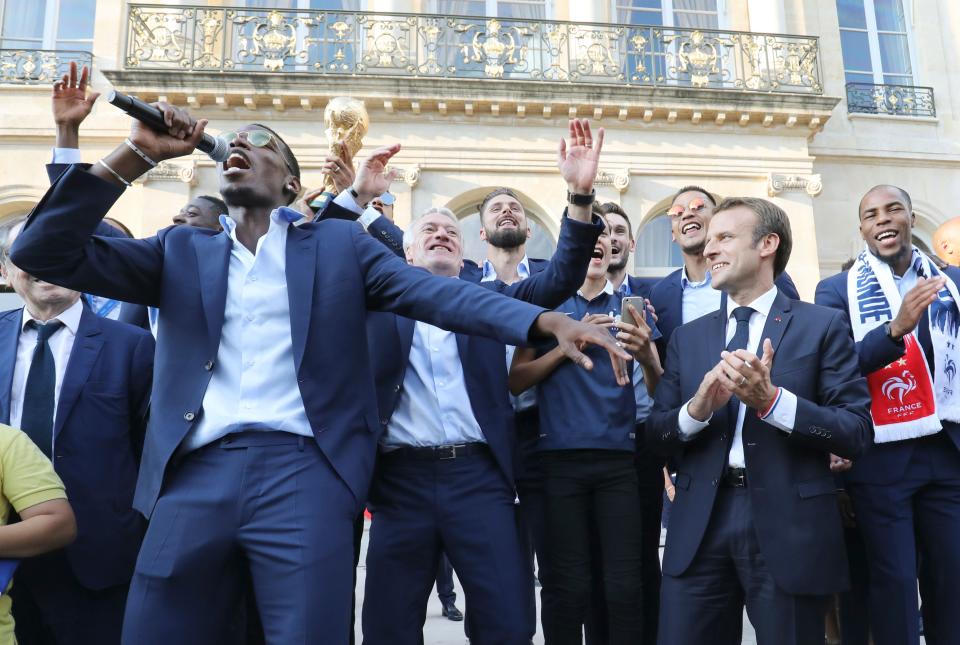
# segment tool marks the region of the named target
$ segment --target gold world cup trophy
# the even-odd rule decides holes
[[[934,233],[933,240],[934,252],[946,263],[956,267],[960,267],[960,217],[956,217],[942,224]]]
[[[325,133],[328,145],[329,156],[341,158],[340,143],[348,152],[352,160],[363,145],[362,140],[369,130],[369,116],[362,101],[348,97],[334,97],[328,103],[324,112]],[[323,193],[309,205],[320,214],[338,193],[332,176],[326,175],[323,182]]]

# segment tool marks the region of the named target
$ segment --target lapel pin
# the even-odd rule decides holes
[[[776,316],[773,321],[778,323],[782,321],[781,317],[780,316]]]

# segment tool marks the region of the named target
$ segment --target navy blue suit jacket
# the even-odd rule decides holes
[[[299,390],[318,446],[359,503],[365,499],[382,426],[379,422],[365,329],[368,309],[390,310],[455,331],[492,337],[509,344],[527,343],[532,325],[543,310],[461,281],[432,276],[424,270],[408,266],[367,235],[357,223],[329,220],[288,229],[286,266],[294,358]],[[11,250],[14,263],[35,276],[81,291],[159,308],[160,333],[156,353],[151,413],[134,505],[149,517],[160,494],[172,457],[202,413],[201,406],[215,363],[223,324],[231,241],[226,233],[176,225],[143,240],[98,237],[90,234],[123,191],[76,166],[61,175],[31,214]]]
[[[845,475],[846,481],[878,484],[892,484],[897,482],[904,473],[916,444],[916,440],[906,440],[871,445],[865,453]],[[890,339],[881,326],[869,331],[856,346],[861,372],[866,375],[899,359],[905,353],[905,346]],[[815,303],[840,310],[849,322],[849,304],[847,290],[847,271],[824,279],[817,285]],[[917,328],[919,341],[927,358],[931,374],[935,373],[932,345],[929,330],[928,312],[924,312]],[[960,424],[943,420],[943,427],[955,446],[960,450]],[[944,272],[960,286],[960,268],[948,267]]]
[[[458,348],[471,407],[496,461],[511,489],[515,482],[514,447],[516,439],[513,433],[514,412],[509,399],[504,345],[488,338],[457,333]],[[545,263],[546,268],[532,273],[531,277],[508,286],[500,281],[481,283],[484,287],[545,307],[554,308],[571,296],[583,282],[596,241],[603,229],[599,219],[590,225],[564,218],[557,250],[553,261]],[[396,409],[408,364],[414,331],[415,321],[409,318],[386,313],[373,313],[368,319],[368,337],[376,382],[378,403],[382,423],[386,425]]]
[[[120,302],[119,307],[120,311],[117,320],[140,327],[149,331],[149,321],[146,307],[132,303]],[[45,166],[51,186],[72,164],[65,164],[51,163]],[[96,228],[96,234],[107,236],[123,236],[108,224],[102,224]]]
[[[655,309],[658,318],[657,326],[663,336],[656,342],[662,365],[666,358],[667,346],[670,338],[675,330],[683,324],[682,315],[682,288],[681,283],[682,269],[677,269],[656,283],[650,290],[648,297]],[[781,293],[794,300],[800,300],[799,295],[795,285],[787,273],[783,272],[776,278],[775,283]],[[725,308],[726,294],[721,295],[721,309]]]
[[[77,519],[78,533],[76,541],[66,549],[68,559],[79,582],[90,589],[102,589],[130,581],[145,526],[143,519],[132,507],[152,378],[154,342],[150,333],[125,324],[99,318],[84,307],[62,385],[54,424],[55,449],[53,460],[56,471],[62,479]],[[9,423],[12,382],[23,309],[0,313],[0,422]]]
[[[794,431],[786,433],[759,419],[753,410],[747,410],[742,431],[752,515],[760,548],[778,586],[791,594],[827,594],[841,589],[847,582],[847,565],[833,477],[829,469],[829,453],[856,458],[871,439],[869,396],[864,378],[860,375],[848,325],[838,312],[812,304],[795,301],[780,292],[771,308],[762,336],[771,339],[775,352],[771,381],[795,394],[798,400]],[[725,346],[727,318],[725,308],[679,327],[670,339],[664,373],[655,394],[655,405],[646,425],[647,446],[674,458],[677,492],[670,518],[670,535],[663,561],[664,573],[681,576],[693,560],[706,531],[734,434],[725,406],[714,413],[708,426],[687,443],[680,438],[678,419],[680,408],[693,397],[706,373],[716,365]]]

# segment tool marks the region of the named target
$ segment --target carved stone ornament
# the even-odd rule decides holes
[[[154,181],[177,181],[188,184],[192,186],[196,184],[196,160],[176,163],[168,161],[162,161],[154,168],[141,177],[139,181],[144,183]]]
[[[804,175],[788,175],[784,174],[770,173],[768,176],[768,194],[771,198],[783,192],[792,191],[802,191],[814,198],[822,192],[822,180],[820,174]]]
[[[416,165],[411,168],[405,169],[394,166],[388,166],[386,171],[395,173],[395,180],[402,181],[407,184],[410,188],[414,188],[420,179],[421,169],[419,165]]]
[[[612,173],[607,171],[599,170],[596,176],[594,184],[597,186],[612,186],[617,189],[619,193],[624,193],[629,186],[630,180],[629,172],[625,170],[619,173]]]

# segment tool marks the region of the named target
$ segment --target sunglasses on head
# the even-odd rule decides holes
[[[701,198],[695,198],[689,202],[686,208],[681,205],[675,205],[668,210],[667,213],[671,218],[676,218],[682,216],[686,209],[693,213],[696,213],[703,209],[705,205],[705,200]]]

